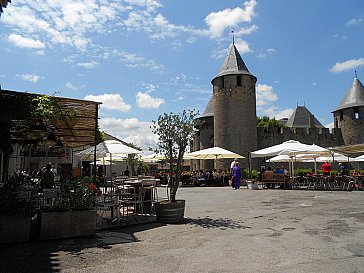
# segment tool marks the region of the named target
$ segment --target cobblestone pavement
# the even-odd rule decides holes
[[[289,190],[233,190],[229,187],[213,188],[179,188],[178,197],[186,200],[185,222],[177,225],[166,225],[155,223],[115,230],[103,231],[91,238],[82,238],[29,243],[1,246],[0,255],[0,272],[145,272],[149,273],[178,272],[209,272],[213,273],[224,272],[290,272],[328,272],[332,273],[364,272],[364,192]]]

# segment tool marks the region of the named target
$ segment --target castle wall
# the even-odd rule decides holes
[[[262,149],[268,147],[279,144],[285,141],[290,140],[296,140],[306,144],[315,144],[324,147],[331,147],[343,145],[344,141],[342,136],[341,129],[335,128],[330,132],[329,128],[273,128],[265,129],[259,126],[258,131],[258,149]]]
[[[338,128],[333,128],[331,132],[330,132],[329,128],[269,128],[268,130],[260,127],[258,129],[258,149],[262,149],[268,147],[279,144],[285,141],[290,140],[294,140],[299,141],[306,144],[315,144],[324,147],[331,147],[340,146],[344,144],[341,130]],[[258,169],[260,164],[265,164],[265,158],[257,158],[252,160],[252,169]],[[301,167],[308,166],[307,165],[303,164],[297,164]],[[285,163],[280,165],[286,165]]]
[[[214,124],[213,122],[214,118],[212,117],[204,117],[200,119],[203,123],[199,131],[199,149],[196,150],[199,150],[206,149],[214,146]],[[196,164],[196,168],[193,169],[197,170],[201,170],[199,169],[208,170],[213,170],[214,168],[214,164],[213,160],[193,160],[193,164]]]
[[[334,119],[335,127],[340,128],[342,133],[344,144],[347,145],[357,144],[364,143],[364,125],[363,121],[364,115],[364,107],[357,107],[357,114],[355,114],[355,108],[349,108],[334,112]]]

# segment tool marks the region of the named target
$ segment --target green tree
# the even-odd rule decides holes
[[[282,123],[277,121],[275,118],[271,119],[267,116],[262,116],[264,117],[257,117],[257,127],[262,127],[266,129],[274,127],[276,127],[282,128],[287,127]]]
[[[176,201],[176,195],[181,177],[182,163],[185,151],[195,131],[197,121],[194,118],[199,114],[194,110],[185,110],[179,114],[172,114],[174,113],[160,115],[156,121],[153,121],[154,125],[151,126],[153,133],[159,137],[158,146],[158,152],[163,153],[170,165],[170,199],[172,202]],[[176,159],[177,168],[175,180],[173,177],[172,172],[175,160]]]
[[[137,154],[128,154],[126,158],[125,157],[125,162],[126,162],[129,167],[130,165],[130,172],[132,176],[136,175],[136,173],[135,166],[139,164],[138,163],[139,159]],[[136,145],[132,143],[128,143],[129,146],[135,149],[140,150],[142,149]]]

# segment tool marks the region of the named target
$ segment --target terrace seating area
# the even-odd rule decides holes
[[[338,175],[333,174],[329,176],[319,175],[305,175],[293,177],[288,177],[290,176],[272,178],[268,179],[262,176],[262,181],[260,181],[263,185],[263,187],[267,187],[267,184],[272,184],[274,189],[277,185],[281,186],[284,185],[284,189],[296,189],[319,190],[341,190],[345,191],[358,190],[363,190],[364,186],[364,176],[360,175],[356,176]]]
[[[143,176],[137,177],[116,177],[109,181],[107,181],[107,187],[100,187],[102,194],[97,199],[96,205],[97,217],[97,228],[108,228],[117,225],[130,225],[134,223],[146,222],[155,220],[154,203],[160,200],[168,198],[165,191],[159,191],[159,179],[154,179],[153,177]]]

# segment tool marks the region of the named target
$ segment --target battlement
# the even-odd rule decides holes
[[[257,131],[258,147],[259,149],[282,143],[282,142],[293,139],[307,144],[316,144],[324,147],[328,147],[339,146],[344,144],[342,136],[341,129],[337,128],[330,129],[328,128],[280,128],[276,127],[267,129],[260,127],[259,126]]]

